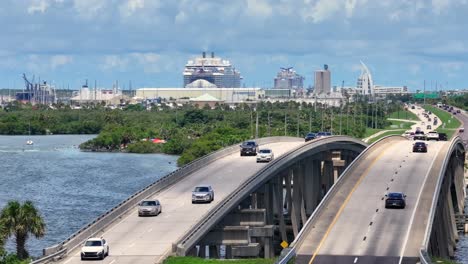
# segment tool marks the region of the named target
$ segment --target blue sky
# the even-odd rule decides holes
[[[468,87],[467,71],[468,45],[468,0],[228,0],[2,0],[0,6],[0,25],[2,37],[0,43],[0,87],[22,87],[21,73],[50,81],[59,87],[77,88],[87,79],[101,87],[111,87],[114,80],[127,89],[131,80],[133,88],[146,87],[180,87],[182,83],[182,71],[187,60],[207,51],[229,60],[241,71],[246,86],[271,87],[278,68],[292,66],[305,77],[306,86],[313,84],[313,71],[327,64],[332,72],[332,84],[354,86],[360,73],[359,60],[364,61],[371,70],[376,84],[400,86],[407,85],[411,90],[422,89],[424,79],[427,90],[434,89],[436,80],[443,88],[462,89]]]

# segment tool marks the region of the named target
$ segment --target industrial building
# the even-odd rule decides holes
[[[408,90],[407,86],[402,86],[388,87],[377,85],[375,85],[374,88],[374,93],[377,94],[405,94],[409,93]]]
[[[331,92],[331,73],[328,69],[328,65],[325,64],[323,70],[319,70],[315,71],[314,88],[314,94],[326,94]]]
[[[125,103],[131,99],[127,96],[122,94],[120,90],[115,87],[112,89],[104,89],[100,88],[90,89],[87,84],[84,84],[79,91],[75,92],[74,97],[70,98],[70,102],[72,105],[91,104],[99,104],[103,103],[106,105],[119,105]]]
[[[229,103],[233,103],[249,101],[255,101],[261,98],[265,97],[265,91],[260,88],[141,88],[136,90],[136,95],[137,99],[142,100],[159,98],[167,100],[181,100],[195,98],[205,95],[205,94],[224,102]]]
[[[303,87],[304,77],[298,74],[294,71],[292,67],[287,67],[289,68],[281,68],[274,80],[274,89],[302,89]]]
[[[205,80],[213,85],[213,88],[239,88],[241,85],[241,80],[242,78],[239,71],[234,68],[228,60],[224,60],[218,57],[215,57],[214,52],[211,52],[211,56],[207,58],[206,52],[202,52],[202,57],[198,57],[193,60],[189,60],[185,66],[183,74],[183,87],[188,88],[199,88],[195,82],[198,80]]]

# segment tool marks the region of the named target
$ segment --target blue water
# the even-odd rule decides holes
[[[176,169],[176,161],[178,157],[160,154],[144,154],[104,153],[82,152],[77,148],[79,144],[93,137],[88,135],[56,135],[52,136],[0,136],[0,208],[4,207],[8,200],[31,200],[40,211],[47,225],[47,233],[41,240],[31,238],[27,244],[28,250],[32,256],[42,256],[42,248],[53,245],[63,240],[107,210],[113,207],[138,190]],[[12,252],[15,247],[10,240],[6,248]],[[31,138],[34,142],[34,146],[28,146],[24,143]]]

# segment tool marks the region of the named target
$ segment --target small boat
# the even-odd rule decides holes
[[[32,145],[35,143],[31,140],[27,140],[26,143],[26,145]]]

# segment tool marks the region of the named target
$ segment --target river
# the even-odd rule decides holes
[[[107,210],[113,207],[138,190],[176,169],[176,161],[178,157],[161,154],[134,154],[81,152],[78,148],[79,144],[93,137],[89,135],[56,135],[52,136],[0,136],[0,209],[10,200],[31,200],[40,211],[47,225],[46,235],[41,239],[30,238],[27,244],[27,248],[32,256],[42,256],[42,248],[53,245],[63,240]],[[7,244],[7,250],[14,251],[14,245],[10,240]],[[35,141],[33,147],[25,144],[28,139]]]

